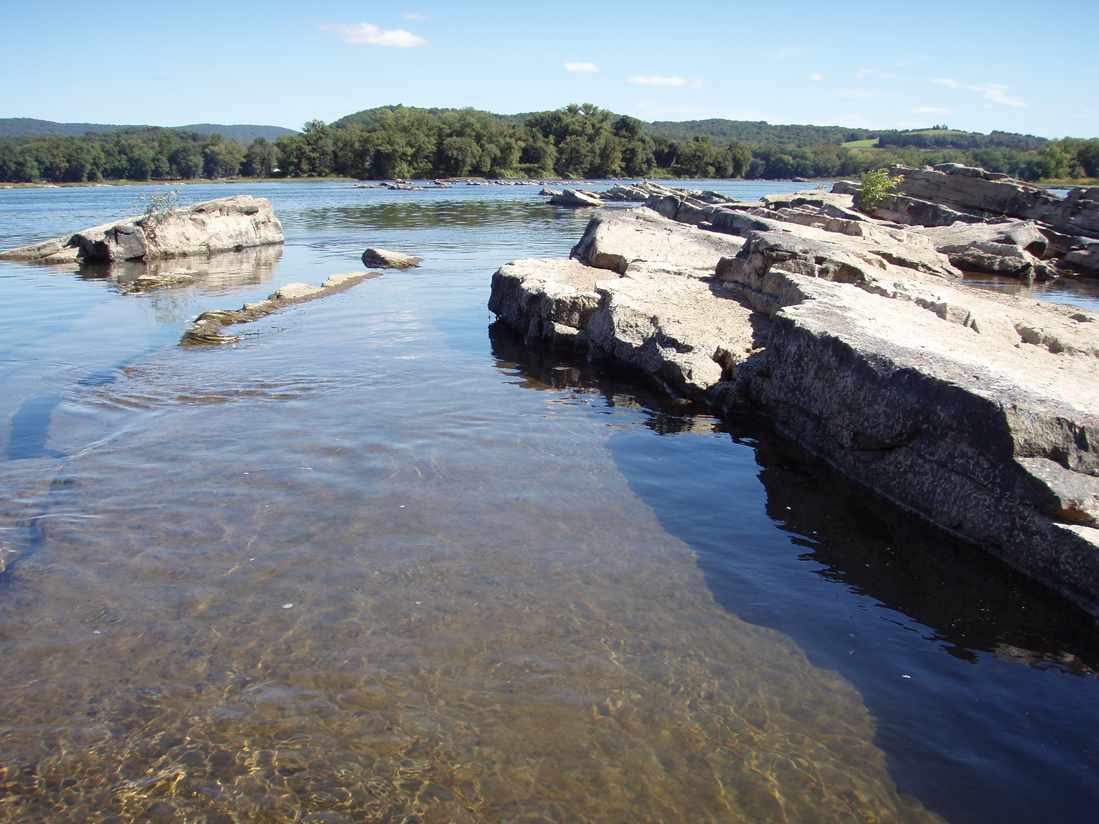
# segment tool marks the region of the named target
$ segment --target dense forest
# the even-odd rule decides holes
[[[1053,140],[996,132],[986,136],[940,128],[908,132],[890,132],[811,126],[774,126],[764,123],[719,120],[649,124],[584,103],[552,111],[506,116],[472,110],[383,107],[360,112],[330,124],[315,119],[299,133],[286,134],[273,141],[260,136],[246,145],[219,133],[206,134],[180,129],[138,127],[72,136],[49,135],[0,138],[0,180],[12,182],[183,179],[236,177],[301,177],[339,175],[365,179],[461,177],[596,178],[632,177],[772,178],[852,176],[893,163],[912,165],[959,161],[1031,180],[1099,176],[1099,140]]]

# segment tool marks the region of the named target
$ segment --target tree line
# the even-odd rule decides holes
[[[816,142],[811,144],[757,143],[693,134],[654,134],[639,120],[585,104],[517,117],[503,117],[473,110],[430,110],[399,106],[369,111],[329,124],[314,119],[299,132],[270,141],[260,137],[246,146],[217,134],[205,136],[175,129],[147,128],[71,137],[0,138],[0,179],[6,182],[197,179],[201,178],[345,176],[364,179],[463,177],[604,178],[666,176],[708,178],[772,178],[853,176],[893,163],[912,165],[956,161],[1028,179],[1099,176],[1099,140],[1066,139],[1022,146],[958,146],[894,145],[870,149],[849,148],[840,142]]]

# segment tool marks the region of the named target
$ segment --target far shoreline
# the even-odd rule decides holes
[[[37,189],[101,188],[144,186],[234,185],[281,183],[346,182],[367,188],[382,187],[387,183],[396,183],[398,179],[362,179],[336,175],[326,176],[198,178],[186,179],[144,180],[121,179],[105,181],[61,182],[0,182],[0,190]],[[636,182],[640,180],[748,182],[785,183],[814,186],[845,178],[841,176],[822,178],[696,178],[661,175],[651,175],[644,178],[598,178],[576,179],[546,178],[486,178],[474,177],[452,178],[415,178],[416,182],[432,182],[438,179],[452,186],[465,184],[482,185],[501,185],[580,186],[596,183]],[[1053,178],[1034,181],[1019,181],[1025,185],[1051,189],[1089,188],[1099,186],[1099,178]]]

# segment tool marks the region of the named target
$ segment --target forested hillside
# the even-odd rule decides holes
[[[148,129],[154,127],[144,126],[81,123],[65,123],[29,118],[0,118],[0,137],[10,137],[23,138],[49,136],[62,136],[77,137],[92,133],[107,133]],[[259,137],[272,141],[283,135],[295,134],[294,130],[277,126],[242,124],[214,124],[204,123],[170,127],[176,130],[193,132],[202,135],[218,134],[240,142],[248,143]]]
[[[1053,140],[1001,132],[988,135],[950,130],[944,126],[904,132],[722,120],[648,123],[585,103],[552,111],[503,115],[469,109],[426,109],[392,105],[358,112],[328,124],[316,119],[273,140],[261,135],[247,141],[231,128],[204,124],[189,129],[100,127],[79,134],[0,138],[0,180],[18,182],[219,178],[237,176],[346,176],[365,179],[458,177],[606,178],[667,176],[705,178],[744,177],[773,179],[850,176],[894,163],[917,165],[951,162],[971,164],[1030,180],[1099,176],[1099,140]]]

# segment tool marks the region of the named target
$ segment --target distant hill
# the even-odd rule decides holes
[[[765,121],[744,121],[715,118],[711,119],[687,121],[656,121],[647,125],[648,132],[654,136],[678,139],[700,136],[720,140],[735,140],[750,144],[795,145],[811,145],[848,142],[879,136],[882,131],[841,126],[791,125],[771,124]]]
[[[149,126],[82,123],[65,123],[29,118],[0,118],[0,137],[81,136],[89,133],[100,134],[126,130],[148,129]],[[204,135],[219,133],[224,137],[248,144],[257,137],[274,140],[283,135],[296,134],[294,130],[275,126],[236,124],[204,124],[186,125],[172,128]]]
[[[849,148],[915,147],[928,149],[954,148],[965,149],[990,148],[1037,149],[1046,142],[1042,138],[995,131],[988,135],[940,128],[909,130],[872,129],[840,126],[823,126],[804,124],[772,124],[765,121],[750,121],[713,118],[687,121],[658,121],[645,124],[645,129],[652,137],[681,141],[696,137],[703,137],[722,142],[733,140],[752,146],[805,147],[828,144],[845,145]],[[499,122],[520,126],[537,113],[499,114],[480,110],[445,108],[420,108],[389,105],[360,111],[341,118],[330,125],[340,127],[352,124],[369,129],[378,125],[384,115],[399,108],[435,117],[448,112],[468,111],[474,114],[487,116]]]

